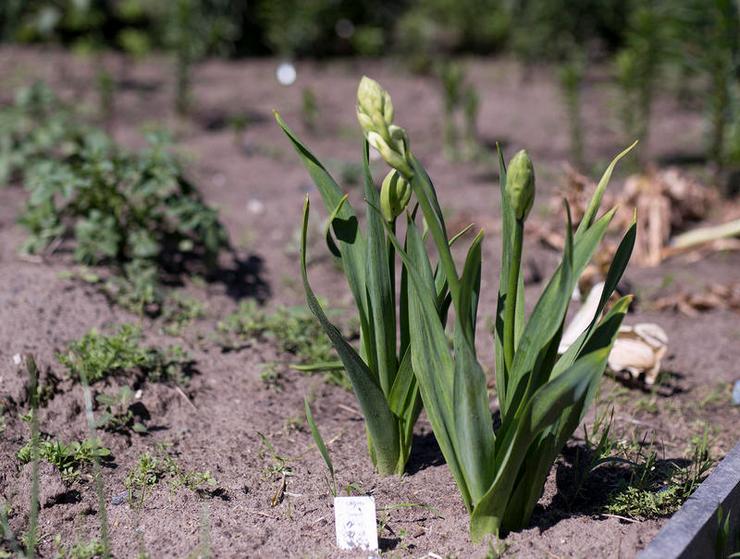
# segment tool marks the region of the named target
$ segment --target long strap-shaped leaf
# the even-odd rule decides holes
[[[538,371],[545,371],[548,375],[552,368],[552,363],[546,362],[555,359],[561,331],[568,308],[571,295],[578,279],[589,262],[602,239],[615,212],[613,208],[593,224],[577,242],[572,245],[572,261],[569,271],[566,266],[568,250],[567,242],[563,260],[540,297],[527,323],[516,351],[509,380],[510,386],[507,390],[507,395],[510,399],[506,406],[513,401],[526,401],[525,394],[530,394],[549,379]],[[569,221],[567,238],[572,237]]]
[[[616,156],[610,163],[601,178],[584,214],[575,234],[576,239],[580,238],[591,225],[599,208],[605,191],[617,162],[625,156],[637,145],[638,141],[636,141]]]
[[[335,216],[332,220],[332,226],[347,280],[357,306],[363,335],[363,343],[364,353],[374,362],[374,340],[367,338],[371,333],[369,310],[366,298],[365,277],[366,245],[359,228],[357,216],[350,203],[343,199],[344,195],[337,184],[322,164],[287,125],[276,111],[275,117],[278,124],[291,142],[321,195],[327,213],[331,214],[336,210]]]
[[[567,409],[563,410],[559,418],[545,430],[531,446],[524,464],[524,469],[511,496],[504,515],[503,526],[506,530],[522,529],[531,515],[538,500],[551,466],[563,446],[581,421],[592,401],[599,385],[606,363],[594,377],[583,397]],[[629,305],[630,297],[625,297],[616,303],[610,311],[598,324],[592,332],[581,356],[603,349],[610,350],[615,340],[620,325]]]
[[[487,533],[498,533],[506,506],[529,447],[537,435],[556,419],[562,410],[572,405],[585,395],[593,377],[606,361],[609,350],[600,350],[592,353],[578,361],[558,378],[539,388],[526,405],[515,428],[508,432],[506,438],[497,448],[497,460],[498,466],[494,482],[479,502],[475,504],[471,517],[471,535],[474,541],[478,541]]]
[[[311,287],[308,279],[306,261],[306,242],[310,204],[307,196],[304,206],[301,242],[301,272],[308,305],[331,341],[344,365],[363,413],[372,444],[375,449],[376,466],[381,474],[393,473],[397,470],[399,455],[399,442],[397,420],[389,408],[382,390],[379,385],[374,382],[372,373],[362,359],[334,325],[328,320]]]
[[[409,329],[412,364],[419,386],[424,406],[441,450],[461,492],[466,507],[471,510],[472,505],[467,478],[459,461],[455,433],[455,410],[453,406],[454,384],[454,363],[436,305],[436,293],[430,265],[421,236],[413,221],[409,219],[407,225],[407,251],[403,249],[395,236],[389,231],[389,237],[407,269],[409,289]]]
[[[369,308],[373,329],[379,380],[384,393],[388,396],[394,381],[398,364],[396,358],[396,314],[394,288],[392,281],[391,264],[382,216],[373,211],[368,211],[366,216],[367,222],[366,278]],[[378,207],[380,200],[369,169],[368,145],[365,140],[363,147],[364,194],[368,204]]]

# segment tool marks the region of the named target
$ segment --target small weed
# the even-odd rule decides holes
[[[60,101],[51,89],[40,81],[31,86],[20,89],[16,94],[14,104],[0,110],[0,184],[4,185],[16,179],[40,162],[54,155],[67,153],[77,142],[87,129],[73,117],[72,112]]]
[[[713,463],[708,450],[708,438],[706,434],[702,437],[693,441],[690,463],[683,467],[672,461],[658,460],[657,453],[652,446],[642,460],[634,466],[629,481],[610,494],[605,508],[608,513],[635,519],[645,519],[669,516],[679,509],[706,476]]]
[[[171,490],[175,491],[183,487],[202,497],[211,495],[218,484],[209,471],[186,470],[169,454],[161,447],[157,454],[143,453],[137,463],[127,474],[124,484],[129,493],[129,501],[140,507],[151,489],[161,481],[167,479]]]
[[[341,386],[347,386],[347,381],[342,368],[337,369],[333,367],[337,357],[328,338],[317,321],[304,307],[279,307],[271,314],[258,306],[256,302],[249,300],[241,304],[238,311],[226,317],[218,326],[222,347],[233,348],[237,342],[258,339],[275,342],[278,352],[293,355],[293,365],[308,365],[307,369],[326,371],[328,380]],[[280,375],[277,364],[267,364],[263,370],[263,379],[268,385],[279,386]]]
[[[266,436],[258,432],[262,445],[259,454],[261,459],[270,458],[271,462],[266,466],[263,472],[263,478],[278,481],[278,486],[271,500],[271,506],[274,507],[278,505],[283,501],[287,488],[287,479],[294,475],[293,468],[287,462],[287,458],[279,454]]]
[[[186,353],[178,346],[172,346],[163,351],[157,348],[145,347],[140,344],[141,332],[137,327],[129,324],[122,324],[115,333],[107,336],[93,329],[78,340],[69,344],[66,352],[57,355],[59,362],[67,367],[71,375],[78,379],[83,371],[90,384],[99,381],[110,375],[138,371],[146,378],[154,382],[171,380],[180,383],[184,381],[183,370],[190,362]]]
[[[134,412],[133,408],[134,398],[134,393],[128,386],[124,386],[116,394],[99,394],[96,398],[97,403],[102,407],[102,413],[100,413],[96,423],[96,427],[108,431],[122,433],[133,432],[141,434],[147,433],[147,427]]]
[[[104,544],[97,539],[93,539],[86,542],[76,542],[64,555],[65,559],[98,559],[106,556],[106,548]]]
[[[56,468],[65,482],[70,483],[80,478],[83,469],[92,464],[95,457],[102,458],[110,456],[110,450],[87,439],[83,441],[74,441],[68,444],[57,440],[45,440],[39,442],[39,458],[47,462]],[[32,461],[32,442],[30,441],[17,452],[17,458],[23,465]]]
[[[162,309],[162,319],[165,325],[163,328],[164,333],[171,335],[179,335],[189,325],[194,321],[204,316],[204,307],[202,303],[195,298],[175,293],[165,299]]]

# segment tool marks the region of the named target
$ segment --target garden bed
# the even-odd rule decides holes
[[[126,558],[144,550],[152,557],[183,557],[207,544],[214,557],[335,556],[333,513],[323,462],[305,425],[303,399],[307,394],[335,465],[340,488],[376,496],[382,549],[393,556],[486,555],[490,546],[469,543],[468,516],[423,414],[418,426],[407,476],[379,478],[367,458],[364,426],[353,395],[319,375],[307,376],[285,366],[296,359],[268,335],[225,345],[216,325],[247,299],[265,301],[268,311],[304,303],[297,258],[297,239],[304,193],[316,196],[310,180],[271,116],[275,108],[348,183],[356,179],[348,162],[359,160],[361,141],[352,103],[358,78],[364,73],[383,80],[439,191],[441,205],[456,230],[472,221],[485,230],[481,322],[494,315],[500,231],[495,165],[484,163],[450,163],[441,156],[440,95],[434,83],[386,63],[357,61],[300,65],[297,85],[286,89],[276,85],[273,60],[204,63],[195,72],[196,111],[190,122],[178,123],[170,115],[171,84],[163,60],[130,67],[130,86],[118,92],[112,134],[125,146],[142,146],[141,125],[158,121],[177,129],[176,147],[188,160],[187,169],[208,203],[216,206],[237,250],[235,258],[223,256],[219,273],[206,282],[188,278],[179,290],[202,303],[203,315],[174,332],[163,319],[142,318],[113,305],[96,287],[64,275],[77,267],[63,250],[42,260],[17,255],[26,233],[16,222],[26,197],[17,185],[0,191],[0,401],[4,407],[0,452],[0,493],[11,504],[10,528],[23,532],[28,512],[30,471],[15,456],[29,438],[23,377],[12,357],[30,351],[40,364],[42,382],[52,387],[39,412],[40,432],[67,442],[87,438],[82,387],[66,376],[55,354],[93,328],[110,333],[122,322],[140,325],[145,346],[182,346],[193,362],[186,382],[140,382],[138,400],[148,412],[148,435],[103,432],[100,439],[112,454],[102,467],[113,555]],[[692,458],[691,441],[707,433],[710,457],[720,459],[736,442],[740,408],[730,406],[730,384],[740,375],[737,312],[721,308],[689,317],[670,310],[650,310],[650,302],[658,297],[731,279],[740,265],[740,254],[728,252],[690,261],[674,258],[655,268],[629,267],[626,276],[638,299],[625,323],[656,322],[669,334],[669,351],[663,363],[667,381],[655,391],[606,379],[597,410],[614,405],[612,436],[637,450],[652,444],[662,467]],[[583,477],[584,439],[572,439],[551,473],[529,528],[490,548],[517,557],[633,556],[650,542],[667,520],[613,512],[607,497],[631,474],[606,463]],[[481,95],[480,131],[485,140],[501,140],[513,150],[526,145],[537,166],[539,191],[533,216],[543,221],[561,219],[548,214],[548,196],[558,184],[569,144],[555,81],[545,72],[535,74],[521,89],[516,67],[507,60],[473,60],[470,74]],[[40,549],[49,557],[57,547],[98,538],[100,506],[88,473],[64,486],[50,469],[41,469]],[[93,73],[86,61],[53,50],[0,50],[1,101],[9,101],[15,87],[43,77],[66,100],[94,105],[93,93],[86,86]],[[702,141],[701,115],[659,98],[650,145],[641,147],[652,159],[687,153]],[[624,142],[601,119],[606,103],[596,81],[586,89],[584,104],[588,159],[606,162]],[[313,287],[351,322],[344,280],[331,263],[318,229],[310,248]],[[126,479],[147,451],[167,466],[138,505],[128,500]],[[314,90],[320,113],[318,129],[311,133],[301,126],[301,87]],[[533,265],[547,278],[558,260],[555,253],[533,242],[527,249]],[[252,121],[243,133],[210,124],[248,113]],[[479,336],[481,359],[490,372],[493,362],[492,342]],[[208,472],[216,482],[188,487],[188,475]],[[113,391],[126,381],[117,377],[94,386],[95,391]],[[526,289],[534,296],[543,286],[534,281]],[[625,172],[621,172],[610,188],[619,188]]]

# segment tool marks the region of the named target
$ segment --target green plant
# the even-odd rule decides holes
[[[151,305],[161,305],[160,282],[168,275],[177,274],[191,263],[201,262],[211,266],[221,249],[228,245],[225,232],[218,220],[216,212],[203,204],[195,187],[184,178],[176,159],[167,149],[167,144],[162,136],[149,136],[150,147],[139,153],[125,153],[102,133],[91,133],[84,137],[74,150],[61,160],[47,160],[31,168],[25,182],[31,196],[19,221],[30,233],[23,249],[35,253],[69,241],[76,260],[84,264],[113,265],[119,275],[119,285],[111,284],[110,288],[126,304],[143,312]]]
[[[67,367],[72,377],[80,379],[83,373],[88,382],[94,383],[103,379],[109,375],[137,371],[153,382],[171,380],[182,382],[182,368],[189,363],[189,357],[176,345],[164,351],[157,348],[145,347],[140,344],[141,332],[136,326],[125,324],[119,326],[116,333],[108,335],[102,334],[94,329],[78,340],[71,342],[65,352],[57,355],[59,362]]]
[[[733,539],[731,532],[731,523],[732,511],[728,510],[726,514],[721,505],[717,510],[717,534],[715,542],[715,555],[716,559],[736,559],[740,558],[740,530],[737,529]]]
[[[327,468],[330,477],[327,480],[327,484],[333,496],[337,497],[337,486],[334,467],[326,445],[315,421],[307,397],[304,401],[306,420],[311,432],[312,437]]]
[[[205,316],[205,309],[203,303],[197,299],[189,296],[178,293],[174,293],[165,299],[162,308],[161,318],[164,324],[163,331],[169,335],[179,335],[189,325],[194,321]]]
[[[385,157],[397,162],[401,169],[387,173],[379,193],[370,172],[368,142],[363,150],[364,195],[368,205],[366,233],[360,230],[356,212],[328,171],[276,114],[277,121],[292,143],[318,189],[329,217],[326,239],[331,254],[338,259],[353,296],[360,324],[360,351],[355,350],[330,321],[317,299],[308,281],[306,248],[310,202],[305,201],[302,234],[301,272],[308,305],[330,339],[345,369],[366,420],[369,455],[380,475],[402,474],[410,453],[414,424],[422,407],[416,381],[411,367],[409,301],[406,291],[407,278],[406,265],[402,265],[399,279],[396,274],[396,256],[392,241],[397,219],[408,203],[411,190],[403,175],[408,170],[399,154],[405,146],[403,137],[394,135],[399,129],[393,126],[393,108],[389,95],[379,93],[379,85],[364,77],[359,90],[358,116],[363,127],[377,122],[381,129],[369,142]],[[444,320],[449,305],[444,274],[439,270],[434,300],[440,320]]]
[[[576,51],[559,65],[559,80],[567,112],[570,132],[570,149],[574,164],[580,168],[583,164],[584,159],[583,152],[583,127],[581,113],[581,90],[585,72],[585,56],[580,51]]]
[[[102,557],[106,558],[110,556],[110,548],[107,503],[105,495],[103,478],[100,460],[101,456],[107,456],[111,452],[106,448],[101,446],[97,434],[97,427],[93,409],[92,395],[85,369],[79,371],[83,392],[85,415],[89,434],[90,450],[80,454],[86,458],[89,453],[89,459],[92,463],[93,479],[95,490],[98,500],[98,516],[100,520],[100,535],[102,550]]]
[[[109,431],[118,432],[124,432],[132,431],[140,434],[147,433],[147,428],[145,424],[139,420],[132,410],[132,406],[134,399],[134,392],[127,386],[123,386],[116,394],[100,394],[96,396],[96,401],[102,409],[102,413],[99,416],[96,422],[96,427]]]
[[[92,539],[85,542],[77,542],[69,549],[65,555],[65,559],[95,559],[103,557],[109,557],[108,549],[104,543],[97,539]]]
[[[615,209],[596,219],[602,197],[616,162],[632,148],[619,155],[607,168],[575,233],[568,221],[564,257],[526,321],[521,265],[524,223],[534,200],[534,169],[525,151],[519,152],[510,162],[508,173],[501,154],[500,162],[503,251],[495,329],[496,381],[502,424],[494,433],[488,401],[485,375],[476,357],[475,332],[480,283],[482,233],[472,241],[460,274],[454,262],[444,220],[433,185],[420,162],[412,154],[405,131],[394,124],[390,96],[376,83],[364,77],[358,92],[358,116],[369,143],[379,151],[384,160],[409,182],[438,255],[437,279],[413,211],[407,214],[406,239],[403,244],[395,237],[392,222],[381,220],[390,242],[403,261],[405,276],[406,323],[411,364],[434,433],[471,516],[471,534],[476,541],[486,535],[525,527],[543,488],[549,469],[564,443],[578,426],[597,389],[616,333],[631,299],[624,297],[599,319],[628,262],[634,242],[635,222],[631,224],[615,255],[598,309],[588,327],[561,357],[557,352],[569,303],[577,281],[599,245]],[[379,418],[370,416],[366,410],[376,411],[384,396],[357,355],[324,319],[352,380],[371,384],[366,393],[373,399],[366,404],[356,389],[369,426]],[[455,317],[451,348],[444,318],[439,309],[439,278],[446,286],[442,300],[449,298]],[[372,187],[365,190],[370,206],[380,208],[369,215],[386,215],[387,206]],[[322,319],[306,280],[304,252],[302,273],[311,308]],[[313,174],[323,179],[319,165],[300,146]],[[343,209],[338,200],[331,207]],[[307,222],[307,207],[304,213],[304,230]],[[347,239],[346,230],[336,236]],[[335,210],[332,215],[347,218]]]
[[[237,341],[260,339],[274,342],[281,353],[286,353],[296,357],[292,367],[305,372],[325,371],[330,382],[346,387],[347,383],[341,366],[336,367],[336,357],[330,341],[308,310],[303,307],[292,307],[278,306],[272,314],[262,308],[253,300],[248,300],[241,303],[238,310],[226,317],[218,324],[217,328],[222,337],[221,343],[226,347],[233,347]],[[278,382],[279,372],[276,363],[267,363],[263,371],[263,378],[268,384]]]
[[[57,469],[66,482],[72,482],[79,478],[83,467],[91,465],[96,457],[110,457],[110,450],[89,439],[82,441],[73,441],[69,443],[65,443],[58,440],[44,440],[39,443],[39,458],[46,461]],[[31,440],[17,452],[17,459],[23,464],[33,461],[33,446]]]
[[[444,113],[444,126],[443,141],[445,152],[450,159],[454,160],[458,158],[458,140],[459,134],[455,118],[455,114],[463,98],[463,84],[465,77],[462,67],[458,63],[452,62],[446,62],[441,64],[438,72],[440,81],[442,86]]]
[[[129,494],[129,501],[141,507],[150,490],[162,480],[168,479],[171,491],[184,487],[200,496],[209,495],[218,484],[209,471],[186,470],[168,453],[162,447],[156,454],[146,452],[141,455],[136,465],[129,470],[124,481],[125,486]]]
[[[664,68],[667,46],[669,45],[667,15],[671,10],[670,3],[666,5],[659,0],[651,0],[637,5],[629,14],[623,47],[615,55],[615,68],[617,80],[620,87],[620,114],[626,137],[636,138],[647,146],[655,89]]]
[[[606,507],[609,513],[636,519],[645,519],[669,516],[678,510],[706,476],[713,463],[708,451],[708,439],[706,433],[702,438],[692,443],[692,454],[688,466],[680,466],[673,461],[659,460],[655,450],[651,444],[646,455],[640,452],[632,470],[629,480],[610,493]]]
[[[680,53],[677,63],[687,68],[691,73],[704,75],[705,79],[705,92],[709,126],[707,151],[710,159],[720,166],[731,156],[729,142],[733,127],[740,121],[740,108],[736,90],[740,65],[740,21],[737,3],[732,0],[713,0],[709,2],[698,0],[686,0],[679,10],[671,10],[671,17],[677,41],[672,53]]]
[[[269,457],[272,461],[264,468],[263,477],[266,479],[278,481],[278,486],[271,500],[271,506],[274,507],[282,502],[286,492],[288,479],[294,475],[293,467],[288,463],[288,459],[277,452],[274,446],[271,442],[264,434],[257,432],[261,442],[261,447],[259,453],[260,459],[265,459]]]
[[[62,103],[51,89],[42,82],[37,82],[32,85],[18,90],[13,104],[0,110],[0,185],[4,186],[11,181],[22,180],[36,164],[53,157],[62,157],[75,150],[81,137],[87,133],[87,128],[79,122],[71,110]]]
[[[304,87],[302,90],[301,114],[304,125],[308,131],[315,132],[319,115],[319,110],[316,95],[310,87]]]

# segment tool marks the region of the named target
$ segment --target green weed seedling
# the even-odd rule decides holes
[[[347,383],[341,364],[337,363],[336,356],[331,343],[321,327],[305,308],[278,306],[273,313],[267,311],[252,300],[241,302],[238,310],[224,318],[217,326],[222,347],[232,349],[241,343],[256,339],[275,343],[278,352],[293,356],[291,367],[306,372],[325,372],[328,381],[347,388]],[[282,370],[279,363],[265,363],[262,372],[262,379],[268,385],[280,387],[282,378]]]
[[[316,97],[316,95],[310,87],[304,87],[302,91],[301,115],[305,128],[310,132],[315,132],[320,114]]]
[[[335,474],[334,466],[327,447],[315,421],[309,403],[308,398],[304,398],[304,403],[306,420],[311,432],[312,437],[319,451],[326,466],[329,475],[326,479],[327,484],[331,493],[335,498],[337,495],[337,484]]]
[[[101,557],[109,557],[108,550],[105,546],[105,544],[96,538],[89,540],[76,542],[70,546],[65,547],[62,543],[60,536],[55,542],[56,551],[58,559],[98,559]]]
[[[127,386],[123,386],[116,394],[100,394],[96,396],[96,401],[102,410],[96,421],[96,427],[109,431],[121,433],[134,432],[139,434],[143,434],[147,433],[147,427],[132,410],[132,405],[134,402],[134,392]]]
[[[153,382],[168,381],[182,383],[186,380],[183,371],[190,363],[189,358],[181,348],[173,346],[165,350],[141,345],[141,330],[131,324],[122,324],[114,334],[105,335],[94,329],[78,340],[71,342],[66,351],[57,355],[59,362],[66,366],[71,376],[78,379],[84,374],[88,382],[92,384],[114,374],[134,373]]]
[[[478,93],[472,85],[466,82],[464,70],[459,63],[449,61],[439,64],[437,72],[440,81],[443,94],[444,118],[444,129],[443,140],[445,152],[448,158],[454,161],[461,158],[468,161],[476,158],[480,151],[477,130],[477,123],[480,99]],[[463,133],[459,133],[458,114],[462,114],[463,122]]]
[[[74,441],[67,443],[57,440],[44,440],[39,442],[39,459],[46,461],[57,469],[65,482],[70,483],[79,479],[85,468],[91,465],[96,457],[105,459],[111,455],[110,450],[89,439],[81,441]],[[30,441],[17,452],[17,459],[23,464],[32,462],[33,450],[32,442]]]
[[[30,415],[28,419],[30,424],[31,437],[28,443],[21,449],[24,453],[25,463],[32,463],[30,501],[28,523],[28,529],[19,542],[9,526],[10,505],[4,502],[0,502],[0,524],[2,539],[8,542],[16,557],[34,559],[39,541],[38,536],[39,494],[39,467],[42,456],[42,444],[39,430],[38,411],[39,405],[37,388],[39,373],[35,359],[29,353],[22,357],[20,365],[22,370],[28,375],[28,389],[30,409]],[[0,554],[4,551],[0,550]]]
[[[317,159],[277,117],[314,180],[330,216],[329,248],[341,260],[361,318],[361,337],[359,354],[337,331],[318,304],[307,278],[305,242],[309,209],[308,199],[304,207],[302,275],[309,306],[331,339],[345,367],[365,417],[371,455],[380,473],[402,472],[410,442],[406,436],[420,410],[420,394],[433,431],[471,517],[471,535],[474,540],[525,527],[544,488],[546,477],[561,448],[579,425],[595,395],[606,366],[606,360],[631,297],[624,297],[607,309],[607,304],[627,265],[635,241],[635,222],[629,226],[608,271],[604,293],[591,321],[574,345],[561,355],[557,352],[572,292],[604,236],[616,209],[596,216],[616,162],[632,148],[626,150],[609,164],[577,228],[568,220],[563,258],[527,319],[521,265],[525,221],[533,205],[535,190],[534,166],[524,150],[516,154],[507,168],[499,152],[503,245],[494,338],[496,358],[496,386],[502,424],[494,431],[484,371],[477,359],[475,337],[481,282],[482,232],[473,238],[460,271],[449,248],[460,236],[450,238],[434,187],[425,169],[412,153],[407,132],[397,124],[390,96],[377,82],[363,77],[358,88],[357,115],[366,137],[364,157],[366,174],[367,236],[360,231],[353,208]],[[368,167],[368,145],[376,149],[391,169],[378,192]],[[394,256],[401,257],[401,291],[396,298]],[[396,218],[405,213],[405,240],[396,238]],[[433,263],[425,237],[433,243],[438,261]],[[454,309],[454,324],[447,324],[447,308]]]
[[[141,455],[136,465],[128,471],[124,483],[129,495],[129,502],[140,508],[151,490],[155,486],[161,481],[167,481],[170,489],[174,492],[183,487],[201,497],[212,496],[219,485],[209,471],[185,470],[163,446],[154,454],[147,452]]]
[[[708,437],[705,432],[704,436],[692,442],[691,456],[688,465],[682,466],[671,461],[659,460],[653,444],[649,445],[646,452],[641,447],[637,452],[637,456],[632,459],[633,465],[629,480],[622,483],[609,494],[605,509],[607,513],[640,520],[670,516],[679,509],[704,479],[714,463],[708,452]]]
[[[263,477],[268,480],[277,481],[278,485],[274,494],[271,500],[271,506],[274,507],[280,504],[283,500],[286,494],[288,479],[294,475],[293,467],[288,463],[288,459],[277,452],[275,448],[268,438],[264,434],[257,432],[262,444],[259,455],[261,459],[270,459],[263,471]]]

